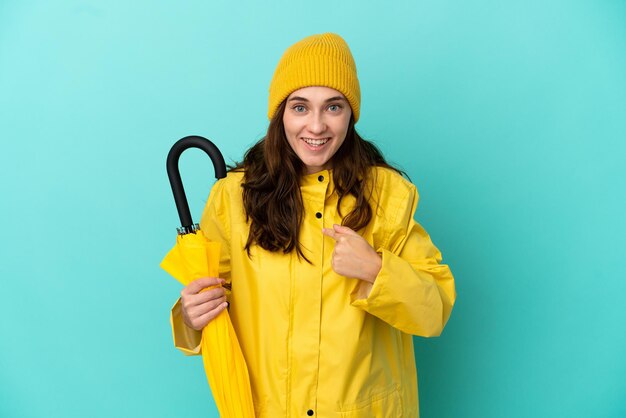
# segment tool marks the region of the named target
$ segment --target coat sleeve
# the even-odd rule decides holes
[[[456,298],[454,279],[448,266],[440,263],[442,259],[440,252],[433,244],[428,234],[413,218],[417,206],[418,196],[415,186],[410,185],[405,198],[399,200],[400,204],[388,223],[389,227],[385,243],[375,250],[382,256],[382,267],[373,284],[361,280],[351,295],[351,304],[364,310],[406,333],[426,337],[436,336],[440,335],[449,317]]]
[[[200,229],[208,240],[221,242],[219,276],[226,280],[225,286],[227,301],[230,301],[230,246],[227,237],[231,234],[228,221],[229,199],[225,184],[227,182],[223,179],[215,183],[211,191],[200,222]],[[180,297],[171,309],[170,320],[175,347],[187,355],[196,355],[201,354],[201,331],[197,331],[187,326],[183,319],[181,302]]]

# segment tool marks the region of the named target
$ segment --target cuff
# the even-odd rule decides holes
[[[364,309],[373,304],[382,292],[384,292],[388,275],[384,273],[386,270],[386,264],[388,263],[389,253],[387,250],[381,250],[379,253],[382,259],[381,268],[373,283],[368,282],[364,280],[358,280],[358,283],[350,295],[352,306],[359,307]]]

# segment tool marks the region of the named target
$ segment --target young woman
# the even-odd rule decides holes
[[[400,172],[387,164],[375,145],[361,138],[353,127],[359,118],[360,93],[355,64],[346,42],[335,33],[310,36],[291,46],[281,58],[270,85],[267,136],[246,152],[244,160],[213,186],[201,222],[201,229],[209,240],[222,242],[219,278],[201,278],[186,286],[171,313],[176,346],[188,354],[199,354],[200,330],[227,306],[249,369],[257,417],[418,417],[417,381],[412,336],[439,336],[449,316],[455,300],[454,278],[425,231],[413,220],[418,198],[415,186],[403,178]],[[200,289],[220,283],[224,286],[200,293]]]

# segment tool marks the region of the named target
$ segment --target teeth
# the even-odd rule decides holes
[[[320,139],[304,138],[303,139],[307,144],[315,146],[320,146],[324,144],[329,141],[329,138]]]

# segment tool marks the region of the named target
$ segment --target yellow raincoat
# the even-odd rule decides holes
[[[256,415],[267,418],[310,416],[329,418],[390,417],[418,417],[417,381],[412,336],[439,336],[448,318],[455,300],[454,279],[448,267],[440,263],[441,255],[426,233],[413,219],[418,199],[416,187],[391,170],[377,167],[373,172],[375,191],[370,203],[376,213],[369,225],[360,233],[382,257],[382,268],[374,284],[337,275],[330,266],[335,241],[322,234],[322,228],[342,223],[336,209],[337,199],[330,170],[302,177],[301,189],[305,210],[300,236],[303,251],[312,264],[298,258],[296,254],[271,253],[255,246],[249,259],[244,248],[249,233],[242,204],[241,173],[231,173],[213,186],[201,222],[201,230],[209,240],[222,242],[219,275],[231,283],[232,291],[229,295],[231,317],[249,369]],[[172,323],[175,345],[187,354],[199,354],[200,333],[185,327],[178,301],[172,309]],[[342,214],[347,214],[355,200],[350,197],[342,201]]]

